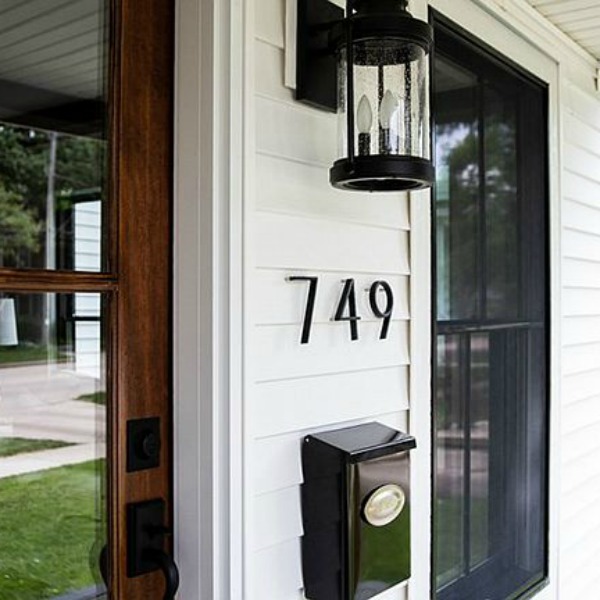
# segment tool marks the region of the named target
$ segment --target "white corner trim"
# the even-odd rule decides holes
[[[241,207],[242,135],[243,105],[241,101],[244,75],[242,31],[246,20],[245,5],[238,0],[177,0],[176,47],[174,219],[174,461],[176,556],[181,572],[181,597],[187,600],[241,598],[242,549],[241,545],[242,495],[230,491],[242,487],[241,451],[232,450],[231,440],[240,438],[242,362],[241,323]]]
[[[284,83],[286,87],[296,90],[296,59],[297,37],[297,6],[298,0],[286,0],[285,7],[285,66]]]
[[[431,577],[432,457],[431,422],[432,412],[431,389],[431,320],[432,316],[431,297],[431,228],[430,191],[424,191],[410,194],[410,218],[411,222],[410,243],[411,268],[410,301],[411,328],[410,339],[411,355],[409,432],[417,439],[417,448],[411,452],[411,491],[412,495],[411,550],[412,573],[409,585],[409,598],[414,600],[430,598]]]
[[[549,206],[550,274],[550,342],[549,439],[549,529],[548,534],[549,586],[540,592],[537,598],[541,600],[557,600],[559,595],[560,509],[561,487],[560,483],[561,465],[561,396],[562,374],[561,358],[562,352],[562,339],[561,335],[562,315],[561,301],[562,295],[562,241],[562,158],[564,154],[563,119],[563,65],[560,61],[556,66],[548,87],[549,151],[549,188],[550,198]]]
[[[431,393],[432,309],[431,302],[432,280],[431,234],[432,230],[431,199],[431,190],[410,193],[410,343],[411,353],[409,431],[417,440],[417,448],[411,452],[411,491],[412,495],[411,548],[412,575],[409,583],[408,596],[410,600],[431,598],[432,486],[432,398]],[[428,20],[428,6],[426,0],[414,0],[409,4],[413,16]]]
[[[205,477],[204,464],[212,453],[206,454],[211,433],[201,424],[210,422],[211,409],[203,410],[200,400],[207,390],[200,390],[199,373],[202,377],[202,386],[209,385],[210,378],[204,371],[203,359],[207,350],[200,342],[200,287],[198,266],[205,261],[206,234],[201,227],[199,199],[203,192],[200,178],[201,130],[200,121],[201,87],[200,75],[202,58],[200,39],[206,46],[207,39],[199,34],[203,28],[200,5],[196,0],[179,0],[176,5],[176,24],[174,190],[174,277],[173,320],[174,429],[175,555],[181,574],[181,594],[190,598],[200,598],[202,594],[211,596],[214,588],[210,562],[203,559],[211,555],[213,542],[210,508],[206,493],[210,488],[210,477]],[[184,535],[184,531],[196,531],[197,535]],[[206,35],[213,35],[205,24]],[[185,447],[181,442],[187,440]]]

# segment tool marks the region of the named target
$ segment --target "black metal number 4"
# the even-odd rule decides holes
[[[356,303],[355,284],[354,279],[348,279],[344,281],[344,285],[341,297],[334,316],[334,321],[349,321],[350,325],[351,338],[354,342],[359,339],[358,330],[358,322],[361,318],[357,313]],[[348,315],[344,316],[346,305],[348,308]]]

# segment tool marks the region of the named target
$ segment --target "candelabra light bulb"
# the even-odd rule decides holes
[[[357,112],[357,124],[358,132],[362,134],[368,134],[371,132],[373,124],[373,111],[369,100],[367,96],[363,94],[359,102]]]
[[[384,129],[390,129],[393,120],[399,108],[399,101],[395,94],[390,90],[388,89],[385,93],[381,102],[379,114],[380,125]]]

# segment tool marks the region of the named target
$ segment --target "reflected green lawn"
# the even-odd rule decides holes
[[[65,442],[53,440],[46,440],[8,437],[6,438],[0,438],[0,457],[8,457],[26,453],[50,449],[55,449],[71,445],[73,445]]]
[[[437,580],[438,588],[462,574],[465,567],[463,560],[463,503],[462,498],[437,498],[434,516],[436,543],[435,551]],[[488,502],[484,499],[471,499],[471,524],[472,528],[471,545],[471,567],[475,566],[488,556]]]
[[[84,394],[77,397],[76,400],[81,401],[88,402],[104,406],[106,405],[106,392],[102,391],[90,393],[88,394]]]
[[[99,503],[103,461],[90,462],[13,477],[0,479],[0,599],[5,600],[39,600],[56,597],[70,591],[92,587],[95,582],[90,566],[92,552],[97,557],[99,549],[98,537],[103,533]]]
[[[2,366],[44,362],[59,362],[65,360],[66,356],[55,347],[48,347],[48,345],[43,345],[23,344],[18,346],[0,347],[0,364],[4,365]]]
[[[374,527],[362,523],[362,531],[364,547],[361,554],[364,561],[360,569],[360,579],[364,581],[377,581],[392,584],[407,579],[410,575],[410,510],[408,505],[398,518],[388,526],[382,527]]]

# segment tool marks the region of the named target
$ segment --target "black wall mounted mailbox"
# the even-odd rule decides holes
[[[372,423],[306,436],[302,450],[304,482],[302,486],[302,506],[304,526],[302,553],[305,594],[310,600],[367,600],[410,577],[410,490],[409,451],[417,446],[413,437],[378,423]]]

